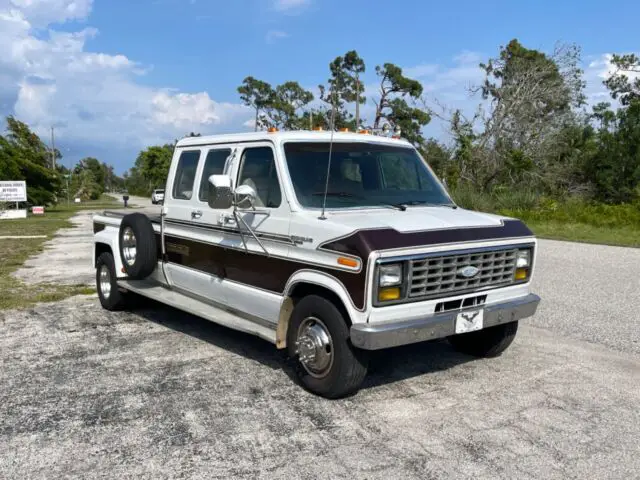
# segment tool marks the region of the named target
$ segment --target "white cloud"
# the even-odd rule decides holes
[[[271,30],[267,32],[266,37],[266,41],[271,44],[276,42],[278,40],[284,39],[289,37],[290,35],[286,32],[278,30]]]
[[[97,29],[87,28],[70,33],[53,30],[51,24],[72,20],[85,19],[91,11],[92,0],[0,0],[0,43],[4,52],[0,56],[0,115],[14,114],[45,138],[51,125],[56,125],[56,134],[60,143],[94,145],[98,149],[126,149],[133,152],[149,144],[171,141],[191,131],[206,133],[232,127],[241,128],[244,121],[252,116],[250,110],[239,104],[215,102],[206,92],[192,93],[148,87],[138,82],[138,77],[146,72],[145,68],[123,54],[110,54],[86,51],[86,43],[98,34]],[[122,168],[130,166],[131,158],[119,159]],[[48,33],[41,30],[45,27],[49,28]]]
[[[93,0],[0,0],[0,10],[7,12],[13,11],[28,19],[29,23],[32,27],[41,28],[56,23],[60,23],[72,20],[83,20],[87,18],[92,8]]]
[[[611,62],[613,56],[610,52],[596,56],[591,56],[587,58],[587,64],[584,70],[584,77],[586,84],[585,92],[588,104],[593,105],[602,102],[608,102],[614,105],[618,105],[617,101],[611,98],[609,92],[604,85],[603,82],[616,72],[616,68]],[[631,81],[640,77],[640,72],[625,72],[625,74]],[[624,52],[628,54],[633,52]]]
[[[273,0],[273,8],[277,11],[284,13],[290,14],[294,14],[298,13],[307,6],[311,4],[311,0]]]

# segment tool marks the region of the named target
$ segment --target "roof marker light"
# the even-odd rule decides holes
[[[270,133],[278,132],[278,129],[274,127],[270,127],[268,130],[269,134]]]

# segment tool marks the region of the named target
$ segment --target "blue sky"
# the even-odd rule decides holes
[[[367,63],[366,82],[375,95],[375,65],[391,61],[424,84],[428,100],[471,111],[480,101],[468,96],[467,89],[482,80],[477,64],[496,54],[499,46],[516,37],[526,46],[550,52],[557,42],[577,43],[582,49],[587,91],[591,102],[607,98],[601,83],[609,69],[607,54],[640,50],[637,21],[640,16],[640,2],[563,1],[437,2],[398,0],[393,2],[313,0],[0,0],[0,44],[7,53],[0,56],[0,115],[14,114],[44,136],[52,124],[56,126],[57,142],[68,164],[90,154],[115,165],[119,173],[131,166],[138,151],[146,145],[171,141],[191,131],[210,133],[248,130],[252,112],[241,106],[235,89],[247,74],[275,83],[293,79],[312,90],[327,78],[329,61],[348,50],[356,49]],[[435,120],[424,132],[447,141],[444,126]],[[373,108],[370,101],[364,115]]]

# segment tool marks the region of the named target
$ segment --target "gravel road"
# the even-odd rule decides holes
[[[640,368],[638,294],[639,250],[541,240],[534,290],[544,298],[537,316],[523,323],[514,345],[499,359],[477,360],[455,353],[442,341],[379,352],[373,359],[372,372],[359,395],[332,402],[309,395],[292,382],[292,373],[281,354],[266,342],[147,301],[131,312],[109,313],[100,309],[96,297],[77,297],[25,311],[0,311],[0,478],[320,478],[559,478],[636,478],[640,467]]]

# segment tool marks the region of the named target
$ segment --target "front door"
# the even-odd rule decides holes
[[[233,308],[245,311],[255,317],[276,319],[284,284],[288,278],[287,272],[290,266],[288,259],[291,242],[289,235],[290,217],[290,208],[283,195],[275,152],[272,144],[268,142],[244,145],[238,150],[231,173],[234,179],[234,186],[249,185],[254,189],[256,196],[254,209],[240,204],[230,222],[233,226],[234,233],[229,232],[223,242],[227,248],[227,254],[225,258],[225,282],[228,283],[227,294],[228,304]]]

